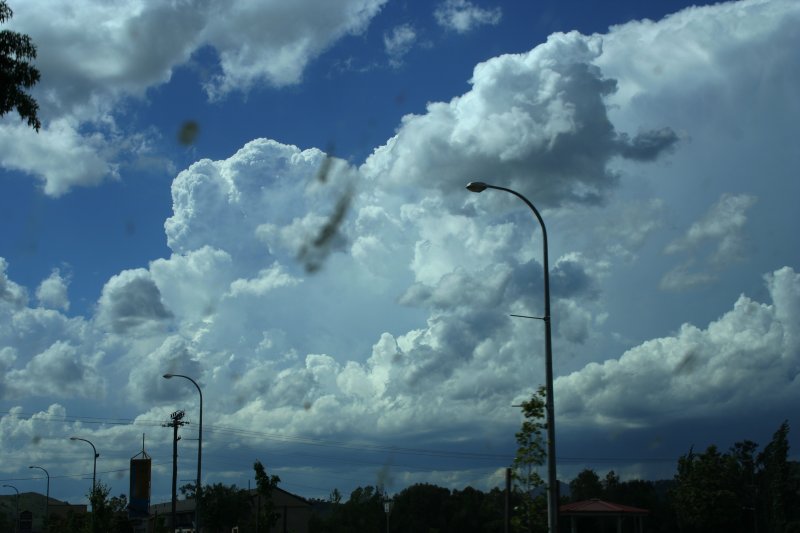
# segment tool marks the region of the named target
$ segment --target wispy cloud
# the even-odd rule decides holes
[[[660,286],[668,290],[682,289],[714,281],[717,277],[715,273],[730,263],[741,260],[743,256],[744,238],[744,231],[747,221],[747,211],[756,203],[757,197],[745,194],[733,195],[725,192],[704,216],[690,227],[684,236],[673,241],[663,250],[667,254],[687,253],[695,256],[668,272],[662,279]],[[698,263],[696,257],[705,255],[704,267],[708,270],[704,272],[692,272],[692,267]],[[710,250],[704,255],[709,246]]]
[[[384,35],[384,45],[391,65],[396,67],[402,65],[404,56],[412,49],[417,39],[417,35],[413,27],[409,24],[404,24],[394,28],[389,32]]]
[[[445,0],[434,10],[434,17],[439,25],[449,30],[455,31],[458,33],[466,33],[481,25],[498,25],[502,17],[502,11],[500,7],[488,8],[482,8],[474,4],[468,0]]]

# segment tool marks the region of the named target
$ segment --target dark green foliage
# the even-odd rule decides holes
[[[377,487],[368,486],[355,488],[347,502],[343,503],[335,503],[336,498],[332,496],[329,511],[325,516],[315,515],[310,525],[310,532],[315,533],[359,533],[363,531],[385,532],[386,517],[383,508],[383,492]],[[397,516],[393,509],[392,516]]]
[[[713,444],[703,453],[697,454],[690,450],[688,454],[679,459],[676,477],[676,486],[672,494],[681,530],[714,533],[736,532],[742,520],[742,508],[736,490],[738,486],[738,470],[736,461],[730,454],[721,454]]]
[[[29,63],[36,58],[36,48],[29,36],[9,30],[1,30],[0,35],[0,117],[15,109],[22,119],[26,119],[29,126],[38,131],[42,125],[37,115],[38,104],[25,90],[33,87],[40,80],[40,72]],[[6,22],[13,16],[13,12],[4,0],[0,0],[0,23]]]
[[[435,485],[422,483],[408,487],[395,496],[388,520],[389,531],[394,533],[407,532],[434,533],[503,533],[504,491],[496,488],[488,493],[469,487],[462,490],[450,490]],[[338,533],[385,532],[387,525],[387,518],[383,505],[384,496],[380,488],[368,486],[355,489],[346,503],[321,502],[322,511],[314,514],[310,526],[310,533]],[[521,504],[521,498],[517,493],[512,499],[512,507]]]
[[[545,416],[546,396],[545,388],[541,387],[528,400],[522,403],[521,407],[524,418],[520,431],[515,434],[518,447],[512,466],[512,475],[515,482],[515,489],[522,501],[514,509],[512,522],[516,531],[546,531],[546,498],[534,498],[534,492],[545,484],[535,468],[544,465],[546,458],[545,444],[543,433],[548,428],[544,420]]]
[[[95,530],[99,532],[120,533],[126,533],[134,531],[132,525],[128,518],[127,509],[128,504],[127,497],[123,494],[109,498],[110,488],[102,482],[98,481],[93,491],[88,494],[91,504]]]
[[[603,498],[604,494],[604,490],[598,475],[593,469],[586,469],[581,472],[569,484],[572,501],[580,501],[595,498]],[[617,484],[619,483],[617,477]]]
[[[725,454],[712,445],[701,454],[691,452],[680,458],[675,479],[658,481],[636,480],[621,481],[614,471],[608,472],[602,480],[592,469],[583,470],[570,484],[572,502],[594,497],[611,502],[647,510],[643,531],[649,533],[738,532],[800,533],[800,463],[788,461],[788,424],[784,423],[761,453],[757,454],[758,446],[750,441],[738,442]],[[486,493],[471,487],[456,491],[424,483],[410,486],[395,496],[388,523],[390,532],[451,533],[499,533],[504,531],[505,493],[497,487]],[[312,533],[336,533],[385,532],[387,527],[382,490],[376,487],[359,487],[351,493],[349,500],[343,503],[339,490],[333,490],[328,502],[318,502],[308,530]],[[512,532],[546,531],[546,499],[542,490],[526,495],[518,486],[511,493]],[[528,438],[545,427],[535,416],[543,417],[543,391],[524,405],[531,414],[518,437],[526,450],[532,450],[537,458],[535,438]],[[578,531],[617,532],[616,520],[583,518]],[[635,522],[623,521],[623,532],[635,531]],[[561,520],[560,532],[569,531],[569,520]]]
[[[250,496],[247,490],[238,488],[234,485],[226,485],[218,483],[211,485],[203,485],[200,510],[203,527],[213,531],[229,531],[234,527],[240,525],[249,512],[250,506]],[[195,498],[195,485],[190,483],[179,488],[185,498]]]
[[[789,446],[788,441],[789,424],[785,420],[774,434],[770,442],[758,456],[757,462],[760,467],[758,491],[761,495],[761,504],[757,510],[762,517],[765,528],[771,531],[783,531],[792,518],[800,519],[797,509],[800,505],[796,490],[798,479],[792,479],[792,472],[788,457]]]
[[[91,503],[92,511],[87,514],[70,511],[64,516],[60,516],[51,514],[47,529],[48,533],[89,533],[93,531],[105,533],[133,533],[133,525],[128,518],[127,509],[128,504],[127,497],[123,494],[109,498],[110,488],[99,480],[94,488],[87,495]]]
[[[395,497],[393,513],[396,517],[395,523],[398,531],[443,531],[450,517],[448,511],[448,503],[451,497],[449,489],[426,483],[409,486]]]
[[[273,489],[277,488],[280,478],[276,475],[268,475],[262,463],[257,460],[254,464],[257,490],[256,513],[257,533],[266,532],[277,523],[280,514],[276,512],[274,503],[272,499]]]
[[[751,441],[737,442],[728,453],[720,453],[715,446],[710,446],[703,454],[696,454],[691,451],[679,460],[675,487],[669,494],[683,532],[710,532],[723,531],[731,533],[757,531],[782,532],[791,530],[800,519],[800,469],[795,468],[796,463],[788,461],[788,422],[784,422],[775,433],[771,441],[756,458],[757,444]]]

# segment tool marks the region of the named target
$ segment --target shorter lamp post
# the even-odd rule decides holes
[[[70,437],[70,440],[75,441],[83,441],[89,444],[93,449],[94,454],[93,455],[94,464],[93,469],[93,476],[92,493],[94,494],[96,482],[96,465],[97,459],[99,455],[94,444],[90,441],[86,439],[72,436],[74,437]]]
[[[191,382],[196,388],[199,394],[199,420],[198,443],[197,470],[197,475],[195,493],[195,527],[197,531],[201,531],[200,522],[200,512],[202,492],[202,440],[203,418],[203,397],[201,388],[195,380],[188,376],[179,374],[165,373],[162,378],[169,379],[176,377],[183,378]]]
[[[31,469],[39,469],[46,473],[47,479],[46,499],[45,516],[45,523],[47,523],[49,519],[49,497],[50,481],[50,477],[48,471],[42,467],[33,465],[28,467]]]
[[[18,489],[14,486],[5,484],[1,486],[14,489],[16,493],[15,504],[15,510],[14,531],[15,533],[18,531],[19,521],[19,493]]]
[[[92,442],[86,439],[72,436],[69,440],[76,441],[83,441],[91,445],[93,452],[93,459],[94,463],[93,470],[93,478],[92,491],[90,501],[92,505],[91,528],[93,533],[97,532],[96,531],[95,522],[95,517],[96,511],[94,508],[94,502],[96,486],[96,463],[99,456],[97,452],[96,448]]]

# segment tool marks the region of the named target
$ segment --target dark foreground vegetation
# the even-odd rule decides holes
[[[636,480],[622,481],[612,470],[602,478],[592,469],[583,470],[569,484],[569,495],[562,495],[561,504],[586,500],[593,498],[648,510],[643,527],[644,532],[722,533],[800,533],[800,462],[788,460],[788,423],[784,422],[761,452],[757,443],[747,440],[735,443],[726,453],[711,445],[703,452],[690,451],[678,460],[674,479],[657,481]],[[504,527],[505,493],[499,487],[486,492],[469,487],[462,490],[452,490],[429,484],[418,484],[406,488],[392,498],[394,503],[388,518],[384,510],[384,493],[378,487],[358,487],[344,504],[335,490],[327,502],[317,502],[310,529],[311,533],[347,533],[388,531],[394,532],[447,533],[503,533]],[[546,532],[546,505],[544,493],[529,497],[516,484],[511,495],[511,532]],[[617,531],[617,520],[605,518],[580,518],[579,532],[604,533]],[[637,531],[635,521],[623,521],[623,532]],[[570,532],[569,519],[561,518],[559,530]]]
[[[749,440],[737,442],[725,452],[712,445],[700,453],[691,449],[678,460],[674,479],[658,481],[636,480],[623,481],[612,471],[601,477],[592,469],[585,469],[572,480],[560,499],[560,504],[595,499],[648,510],[643,522],[643,532],[725,533],[800,533],[800,462],[789,460],[788,423],[784,421],[764,448]],[[506,493],[498,487],[486,492],[470,487],[454,490],[423,483],[410,486],[391,497],[392,505],[388,516],[385,510],[387,495],[382,487],[366,486],[355,489],[346,501],[335,488],[327,500],[314,500],[308,529],[310,533],[504,533]],[[253,515],[252,498],[245,490],[217,483],[204,486],[201,507],[205,531],[229,531],[238,524],[240,532],[267,531],[277,523],[269,494],[281,479],[267,474],[260,462],[254,465],[260,499],[257,518]],[[526,464],[516,461],[515,467],[526,467],[525,475],[517,474],[510,496],[510,532],[546,532],[546,500],[541,485],[531,492],[522,489],[531,478]],[[91,496],[96,532],[125,533],[134,530],[127,518],[125,494],[111,498],[107,486],[100,482]],[[47,532],[88,533],[92,531],[92,513],[52,520]],[[578,532],[613,533],[618,532],[616,519],[581,517],[578,523]],[[0,531],[14,531],[12,517],[0,513]],[[624,520],[622,533],[639,531],[635,520]],[[559,531],[570,533],[570,518],[561,517]],[[194,486],[182,486],[184,497],[194,497]],[[155,525],[157,531],[167,531],[163,521]]]

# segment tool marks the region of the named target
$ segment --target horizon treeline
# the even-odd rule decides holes
[[[648,514],[644,521],[643,532],[722,533],[800,533],[800,462],[789,460],[788,421],[784,421],[761,452],[757,443],[747,440],[737,442],[726,452],[721,452],[716,445],[710,445],[704,452],[695,452],[692,446],[678,461],[674,478],[654,481],[635,479],[624,481],[612,470],[601,479],[593,469],[585,468],[569,484],[569,495],[560,496],[560,504],[596,499],[647,510]],[[453,490],[427,483],[418,483],[402,490],[391,498],[393,503],[388,517],[384,509],[387,496],[381,487],[369,486],[356,488],[345,502],[337,489],[333,490],[327,501],[316,500],[309,531],[313,533],[352,533],[368,531],[439,533],[500,533],[504,532],[505,490],[496,487],[487,492],[470,487]],[[510,493],[511,532],[547,532],[545,492],[540,489],[531,498],[533,505],[526,505],[526,496],[516,483]],[[616,518],[579,517],[577,530],[597,533],[617,533]],[[635,520],[623,520],[623,533],[638,531]],[[561,517],[558,530],[566,533],[570,531],[570,518]]]

